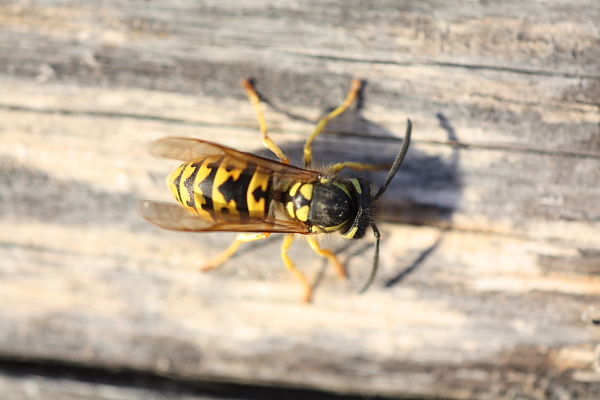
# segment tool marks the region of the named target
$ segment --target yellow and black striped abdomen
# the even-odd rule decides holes
[[[267,218],[272,197],[272,177],[264,167],[232,157],[219,155],[199,159],[182,165],[166,178],[167,184],[180,204],[190,211],[198,214],[204,218],[218,222],[243,222],[253,218]]]

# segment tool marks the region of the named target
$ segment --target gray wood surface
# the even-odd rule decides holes
[[[600,38],[600,5],[597,0],[566,2],[560,0],[487,2],[449,1],[298,2],[240,1],[71,1],[0,2],[0,359],[49,360],[95,368],[127,368],[194,380],[235,382],[314,389],[351,394],[459,399],[595,399],[600,391]],[[239,83],[244,77],[253,77],[263,98],[273,139],[298,162],[303,142],[319,116],[342,101],[353,77],[367,80],[360,105],[330,125],[329,133],[315,141],[315,158],[327,164],[344,160],[390,162],[400,148],[407,117],[414,121],[413,142],[406,161],[382,201],[380,230],[383,236],[380,273],[372,289],[362,296],[355,293],[367,277],[373,250],[373,237],[353,244],[336,237],[326,241],[348,265],[351,279],[346,284],[300,239],[289,254],[316,285],[314,303],[300,304],[301,287],[284,268],[279,255],[280,237],[245,245],[229,263],[205,275],[198,271],[202,264],[227,247],[236,234],[187,234],[162,231],[144,222],[134,210],[139,199],[171,200],[163,179],[177,164],[148,156],[145,148],[154,139],[169,135],[189,136],[263,154],[256,116]],[[377,188],[387,173],[366,174]]]

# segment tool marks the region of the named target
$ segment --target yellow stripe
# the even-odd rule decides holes
[[[235,200],[227,202],[224,196],[219,190],[222,185],[231,177],[236,181],[247,166],[245,162],[235,159],[229,157],[225,157],[222,162],[217,171],[213,184],[212,196],[214,208],[217,216],[222,213],[222,209],[227,209],[229,215],[239,215],[239,213]],[[227,171],[226,167],[230,167],[231,171]]]
[[[350,198],[352,198],[352,197],[349,192],[345,185],[342,184],[338,182],[333,182],[333,185],[339,188],[344,191],[346,195]]]
[[[268,173],[263,172],[263,167],[258,166],[249,184],[247,192],[247,201],[249,213],[251,217],[261,217],[267,215],[266,203],[266,199],[262,198],[257,202],[254,196],[254,191],[260,188],[265,193],[268,189],[269,181],[270,177]]]
[[[343,236],[349,239],[352,239],[354,237],[358,230],[358,228],[359,227],[355,226],[348,232]]]
[[[212,173],[212,169],[207,166],[219,160],[222,156],[211,156],[206,158],[205,158],[196,176],[194,184],[194,193],[196,204],[197,209],[197,213],[204,218],[208,219],[212,219],[210,212],[206,211],[201,207],[207,203],[205,196],[200,187],[200,184],[207,179],[207,177]]]
[[[191,167],[189,163],[182,165],[182,172],[178,187],[181,195],[180,202],[185,208],[192,212],[195,212],[194,209],[187,204],[190,200],[194,190],[190,192],[185,186],[185,182],[193,173],[195,169]]]
[[[179,193],[177,185],[175,184],[175,180],[179,175],[186,164],[182,164],[182,165],[177,168],[177,169],[167,176],[165,182],[167,186],[171,191],[175,197],[177,201],[181,203],[181,199]]]
[[[345,221],[340,224],[336,226],[330,227],[325,227],[324,230],[328,232],[334,232],[340,229],[347,221]]]
[[[351,182],[354,186],[359,194],[362,194],[362,189],[361,189],[359,181],[356,179],[351,179]]]

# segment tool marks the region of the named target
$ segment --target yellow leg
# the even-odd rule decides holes
[[[238,250],[239,246],[243,243],[264,239],[268,238],[272,233],[242,233],[237,236],[236,240],[232,243],[228,249],[212,260],[200,270],[207,271],[218,267],[234,255],[234,253]]]
[[[268,134],[267,126],[266,121],[259,97],[257,93],[250,80],[245,80],[242,82],[246,90],[248,96],[254,107],[256,111],[259,122],[260,128],[263,135],[263,144],[269,149],[274,152],[276,156],[280,158],[281,162],[285,164],[290,164],[290,159],[283,152],[276,143],[271,140]]]
[[[364,170],[386,170],[390,168],[392,164],[368,164],[356,162],[341,162],[343,163],[333,164],[330,168],[335,174],[345,168],[348,168],[359,171]]]
[[[318,242],[314,236],[308,236],[307,238],[310,246],[316,253],[323,257],[327,258],[330,262],[334,264],[340,278],[344,279],[348,278],[346,272],[344,265],[340,262],[338,258],[332,251],[325,249],[321,249]]]
[[[352,83],[352,87],[344,103],[324,117],[318,122],[317,126],[307,140],[304,147],[304,160],[306,168],[312,164],[312,143],[319,134],[321,134],[326,127],[329,121],[346,111],[357,97],[361,86],[361,80],[354,79]]]
[[[294,264],[287,253],[293,242],[294,234],[288,234],[285,238],[281,248],[281,255],[284,263],[287,269],[301,282],[304,287],[304,296],[303,301],[307,303],[311,301],[312,293],[312,288],[306,277],[299,271],[295,268]]]

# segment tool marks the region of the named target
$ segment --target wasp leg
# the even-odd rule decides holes
[[[291,246],[293,242],[294,234],[288,234],[285,238],[281,248],[281,255],[285,265],[288,270],[301,282],[304,287],[304,296],[303,301],[307,303],[311,301],[312,293],[312,288],[306,277],[299,271],[295,268],[294,264],[288,255],[288,251]]]
[[[306,168],[312,164],[312,143],[318,135],[322,133],[330,120],[338,116],[347,110],[357,97],[361,86],[361,80],[354,79],[352,83],[352,87],[344,103],[324,117],[320,119],[315,129],[306,141],[304,148],[304,160]]]
[[[335,164],[330,167],[330,170],[334,173],[340,172],[343,168],[349,168],[357,171],[368,170],[373,170],[371,171],[380,170],[386,170],[390,168],[392,164],[368,164],[356,162],[344,162]]]
[[[283,152],[277,144],[271,140],[268,133],[266,121],[259,96],[250,80],[245,79],[242,83],[246,90],[247,94],[255,109],[258,118],[261,131],[263,135],[263,144],[270,150],[285,164],[290,164],[290,159]]]
[[[340,278],[345,279],[347,278],[346,270],[343,264],[333,252],[327,249],[321,249],[320,245],[314,236],[308,236],[307,238],[310,246],[316,253],[323,257],[327,258],[335,267]]]
[[[236,240],[232,243],[228,249],[212,260],[200,270],[207,271],[218,267],[234,255],[234,253],[238,250],[239,246],[243,243],[264,239],[268,238],[272,233],[241,233],[237,235]]]

